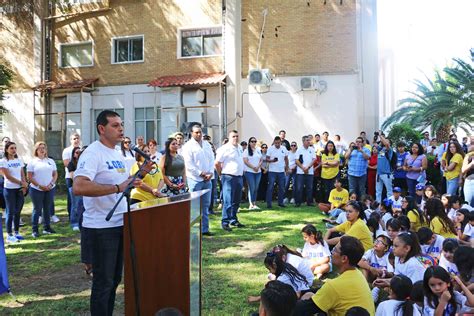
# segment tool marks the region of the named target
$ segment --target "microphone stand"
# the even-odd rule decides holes
[[[132,267],[133,285],[135,300],[135,307],[136,315],[140,316],[140,300],[138,281],[138,276],[136,260],[136,256],[135,245],[133,237],[132,228],[132,222],[130,202],[130,194],[133,187],[133,183],[141,172],[148,161],[149,160],[145,160],[136,173],[132,177],[130,182],[114,206],[110,211],[106,217],[106,221],[109,221],[123,198],[125,197],[127,201],[127,208],[128,228],[130,244],[130,255]]]

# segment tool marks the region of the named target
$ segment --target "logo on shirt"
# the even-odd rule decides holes
[[[15,163],[10,163],[8,164],[8,168],[16,168],[21,167],[21,163],[17,162]]]
[[[111,170],[116,169],[118,173],[126,173],[126,168],[123,162],[122,161],[118,161],[112,160],[114,161],[106,161],[107,166],[109,170]]]

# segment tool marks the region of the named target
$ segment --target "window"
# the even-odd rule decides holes
[[[135,36],[133,37],[117,38],[113,39],[113,48],[112,57],[113,63],[121,63],[142,62],[144,59],[144,36]]]
[[[93,112],[93,116],[91,120],[92,122],[91,126],[93,130],[94,135],[94,139],[98,141],[99,137],[96,126],[96,121],[97,117],[101,112],[105,110],[109,110],[114,111],[119,114],[122,120],[122,122],[125,122],[124,115],[124,109],[122,108],[110,108],[106,109],[94,109]]]
[[[84,67],[93,66],[93,42],[81,42],[83,43],[67,44],[61,44],[60,49],[60,67]]]
[[[158,139],[157,133],[161,130],[161,113],[160,108],[156,108],[156,121],[154,113],[155,108],[151,107],[145,108],[135,108],[135,137],[140,136],[138,135],[144,136],[145,141],[151,138]],[[154,128],[156,123],[156,129]]]
[[[180,51],[181,57],[213,56],[222,54],[222,29],[219,25],[219,27],[214,27],[195,29],[191,29],[181,30],[180,34],[181,38],[181,46]]]

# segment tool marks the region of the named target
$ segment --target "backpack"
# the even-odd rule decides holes
[[[396,152],[392,149],[390,147],[390,151],[392,151],[392,156],[390,160],[389,156],[389,152],[388,149],[385,153],[385,156],[388,161],[389,161],[390,169],[392,173],[397,169],[397,166],[398,160]]]

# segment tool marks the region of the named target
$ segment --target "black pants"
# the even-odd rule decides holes
[[[316,315],[322,316],[327,314],[325,313],[318,308],[315,304],[312,299],[308,299],[310,300],[301,300],[297,301],[297,303],[293,312],[293,316],[311,316],[317,313],[319,313]]]
[[[118,227],[95,229],[89,228],[85,228],[89,236],[92,249],[92,256],[93,278],[92,288],[90,300],[90,310],[92,316],[99,315],[104,316],[113,314],[116,292],[116,290],[121,280],[123,264],[123,226]]]

